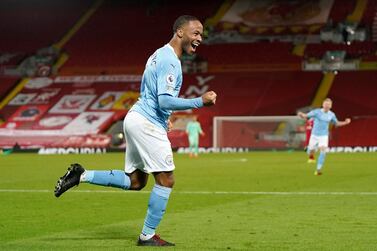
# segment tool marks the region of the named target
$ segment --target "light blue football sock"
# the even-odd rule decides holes
[[[147,235],[153,235],[155,234],[155,230],[159,224],[164,214],[166,209],[169,196],[172,190],[171,188],[165,187],[155,184],[152,190],[151,195],[149,201],[147,213],[142,231],[142,234]]]
[[[317,169],[317,170],[321,170],[322,167],[324,163],[326,155],[326,152],[325,151],[321,151],[318,158]]]
[[[84,176],[84,180],[83,178],[82,182],[87,182],[93,184],[104,186],[107,186],[119,188],[126,190],[128,190],[131,184],[131,182],[129,176],[125,174],[125,172],[120,170],[100,171],[92,171],[86,170]]]

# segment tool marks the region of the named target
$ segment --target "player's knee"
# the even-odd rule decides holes
[[[133,181],[135,182],[131,182],[130,190],[134,190],[138,191],[143,189],[146,185],[146,183],[138,181]]]
[[[161,180],[160,179],[159,185],[163,186],[164,187],[173,188],[173,187],[175,183],[175,181],[173,177],[170,178]]]
[[[146,179],[142,179],[137,177],[132,177],[131,179],[131,183],[130,190],[136,190],[138,191],[142,189],[146,186],[147,182],[147,180]]]
[[[162,176],[164,177],[158,180],[157,181],[158,184],[165,187],[173,188],[174,184],[175,184],[175,180],[173,175],[168,175],[170,176]]]
[[[171,188],[173,188],[173,187],[175,183],[175,181],[173,177],[169,179],[168,179],[165,184],[164,186],[163,184],[163,186]]]
[[[154,173],[154,176],[156,184],[157,184],[164,187],[172,188],[174,185],[175,181],[173,172],[156,172],[158,173]]]
[[[126,174],[129,176],[131,183],[130,188],[128,189],[133,190],[140,190],[144,188],[146,186],[148,178],[148,175],[140,171],[134,171],[134,172],[130,174]]]

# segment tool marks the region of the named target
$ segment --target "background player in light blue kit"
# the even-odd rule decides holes
[[[329,135],[329,127],[330,123],[331,123],[338,127],[348,125],[352,120],[348,118],[343,121],[338,121],[335,114],[330,110],[332,107],[332,99],[326,98],[323,102],[322,109],[315,109],[306,114],[298,111],[298,116],[305,119],[309,118],[314,118],[314,124],[309,142],[308,149],[308,154],[313,154],[318,149],[320,150],[320,154],[318,158],[317,168],[314,175],[321,175],[322,173],[321,169],[322,169],[325,160],[326,152],[328,147]]]
[[[165,212],[170,193],[174,184],[173,172],[175,168],[171,146],[167,135],[167,131],[171,125],[169,118],[173,110],[182,110],[214,105],[216,100],[216,93],[212,91],[207,92],[200,97],[192,99],[177,98],[183,81],[180,58],[184,52],[193,54],[202,41],[203,27],[201,23],[196,17],[185,15],[178,17],[173,26],[173,36],[169,43],[155,51],[148,59],[142,79],[139,99],[124,118],[124,130],[126,141],[126,159],[125,170],[97,171],[86,170],[79,164],[72,164],[67,173],[59,179],[55,188],[55,196],[58,197],[63,193],[80,182],[84,182],[98,185],[115,187],[127,190],[140,190],[145,187],[149,174],[153,174],[155,182],[149,201],[147,213],[142,231],[137,244],[143,246],[171,246],[175,244],[163,240],[155,234],[155,230],[159,224]],[[127,210],[127,202],[125,202],[125,210]]]

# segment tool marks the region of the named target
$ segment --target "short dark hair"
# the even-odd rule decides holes
[[[197,17],[189,15],[180,15],[175,21],[173,27],[173,33],[174,33],[185,24],[191,21],[195,21],[199,20]]]

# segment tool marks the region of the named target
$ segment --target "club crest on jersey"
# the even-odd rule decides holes
[[[169,154],[169,156],[168,154],[165,158],[165,162],[168,166],[172,166],[174,162],[173,161],[173,156]]]

